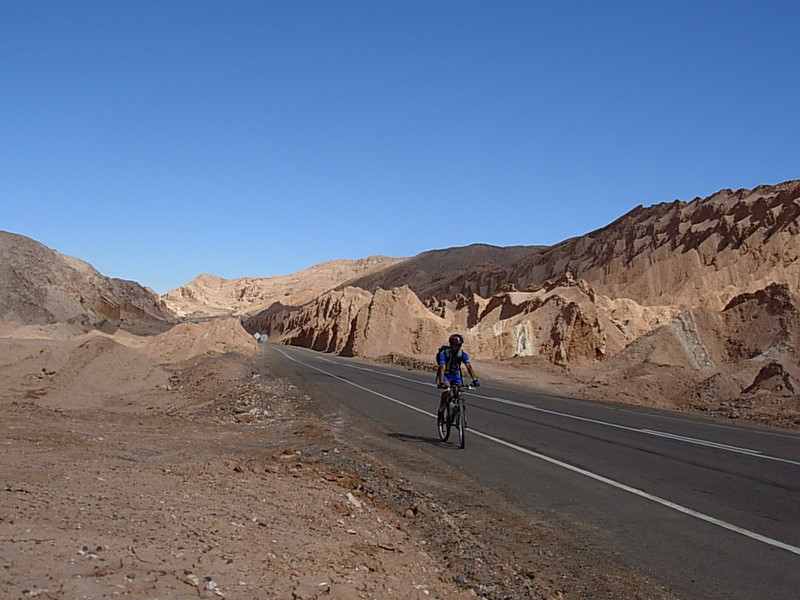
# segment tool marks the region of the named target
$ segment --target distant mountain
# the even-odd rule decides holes
[[[189,283],[165,294],[162,299],[170,309],[180,315],[201,317],[228,314],[242,314],[263,309],[277,302],[294,305],[300,305],[309,302],[345,281],[371,272],[402,260],[383,256],[374,256],[358,260],[336,260],[317,265],[293,274],[263,278],[247,277],[228,280],[208,274],[200,275]]]
[[[527,260],[534,261],[547,250],[548,246],[524,246],[500,247],[483,244],[474,244],[470,246],[428,251],[410,258],[398,260],[370,273],[349,280],[339,287],[350,286],[375,292],[378,288],[387,289],[408,285],[423,301],[434,298],[451,299],[459,295],[469,296],[475,293],[486,298],[506,287],[509,282],[508,277],[517,264]]]
[[[0,231],[0,321],[12,321],[27,325],[68,324],[79,330],[99,329],[109,331],[121,329],[137,333],[150,333],[164,330],[174,324],[175,320],[155,292],[135,282],[105,277],[84,261],[58,253],[38,242],[17,234]]]

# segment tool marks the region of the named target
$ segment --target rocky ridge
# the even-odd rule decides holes
[[[677,201],[645,208],[640,206],[604,228],[553,247],[535,260],[524,260],[517,264],[508,278],[518,286],[535,285],[557,273],[568,272],[589,282],[600,294],[615,298],[631,298],[643,305],[672,305],[684,309],[700,306],[721,309],[736,295],[761,289],[772,283],[788,283],[793,290],[800,290],[800,245],[797,240],[800,232],[800,181],[790,181],[774,186],[761,186],[751,190],[723,190],[707,198],[697,198],[688,203]]]
[[[80,333],[95,329],[101,329],[110,333],[117,329],[148,333],[159,332],[171,327],[176,321],[155,292],[135,282],[105,277],[85,261],[58,253],[38,242],[17,234],[0,231],[0,321],[11,321],[29,325],[66,325],[72,333]]]
[[[586,281],[597,293],[614,299],[629,298],[642,305],[670,305],[685,309],[703,305],[720,309],[735,295],[760,289],[774,282],[787,282],[796,290],[800,285],[800,265],[797,238],[800,231],[800,179],[771,186],[760,186],[752,190],[723,190],[706,198],[657,204],[649,207],[639,206],[603,228],[549,247],[527,246],[500,248],[478,244],[464,248],[433,251],[390,265],[374,273],[348,281],[348,285],[373,291],[379,287],[388,288],[406,284],[422,299],[452,299],[460,295],[490,297],[511,286],[519,291],[536,288],[566,275]]]
[[[782,407],[782,424],[793,424],[800,408],[787,399],[798,386],[798,336],[793,322],[800,285],[800,180],[773,186],[761,186],[753,190],[724,190],[704,199],[638,207],[604,228],[549,248],[533,247],[498,248],[481,245],[430,252],[396,262],[345,283],[300,306],[277,305],[243,320],[247,330],[269,333],[273,341],[346,355],[397,361],[399,355],[409,364],[422,364],[450,331],[462,331],[474,357],[484,361],[538,357],[561,367],[586,384],[588,397],[609,397],[597,381],[614,381],[614,398],[638,399],[642,394],[653,395],[662,406],[743,414],[723,407],[751,404],[757,379],[762,399],[775,396]],[[755,368],[768,356],[768,373],[779,373],[780,383],[761,385],[774,379]],[[721,345],[729,349],[748,346],[748,352],[710,353],[704,349]],[[741,316],[740,305],[754,306],[757,315]],[[671,370],[670,375],[654,376],[650,369]],[[641,348],[653,344],[652,352],[643,355]],[[753,305],[753,298],[771,299]]]
[[[273,277],[245,277],[229,280],[208,274],[202,274],[189,283],[163,295],[162,299],[169,309],[181,316],[200,317],[247,313],[264,309],[276,303],[291,305],[301,305],[311,301],[347,280],[375,271],[402,260],[383,256],[373,256],[358,260],[336,260],[317,265],[293,274]]]

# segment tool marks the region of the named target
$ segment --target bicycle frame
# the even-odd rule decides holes
[[[465,389],[475,389],[470,385],[456,387],[451,385],[445,403],[444,413],[445,417],[445,422],[437,424],[440,440],[444,442],[449,438],[450,432],[450,428],[454,425],[457,427],[459,436],[459,444],[460,448],[464,448],[466,431],[466,402],[461,390]]]

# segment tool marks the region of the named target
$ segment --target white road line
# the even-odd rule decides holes
[[[651,501],[676,511],[766,544],[800,555],[800,548],[737,526],[654,495],[644,491],[581,468],[490,435],[472,428],[467,428],[471,433],[503,446],[571,471]],[[392,397],[375,391],[317,367],[292,357],[282,350],[278,349],[288,359],[304,365],[364,391],[422,414],[435,418],[434,414]],[[389,374],[396,377],[404,378]]]
[[[589,418],[543,408],[533,405],[502,398],[478,394],[473,391],[469,395],[487,400],[516,407],[579,421],[589,422],[595,424],[615,428],[646,435],[671,439],[675,441],[708,447],[767,460],[800,466],[800,462],[789,459],[764,454],[759,450],[737,447],[706,440],[677,435],[656,430],[631,427],[611,422]],[[335,361],[320,356],[320,360],[341,366],[395,378],[425,386],[431,385],[418,380],[361,366]]]
[[[659,497],[642,490],[638,489],[547,456],[470,428],[469,432],[510,448],[593,479],[619,489],[636,495],[674,510],[766,544],[800,555],[800,548],[759,534]]]
[[[645,429],[640,429],[641,432],[651,435],[701,445],[734,452],[756,456],[763,458],[774,458],[765,455],[760,451],[743,448],[715,442],[668,433],[655,430]]]

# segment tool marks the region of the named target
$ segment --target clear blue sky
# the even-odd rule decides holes
[[[228,278],[287,274],[329,260],[373,255],[411,256],[427,250],[482,242],[501,246],[551,244],[600,228],[636,206],[709,195],[723,188],[752,187],[800,178],[800,1],[572,1],[374,0],[352,1],[0,0],[0,229],[28,236],[58,251],[88,261],[105,275],[135,280],[163,294],[205,272]]]

